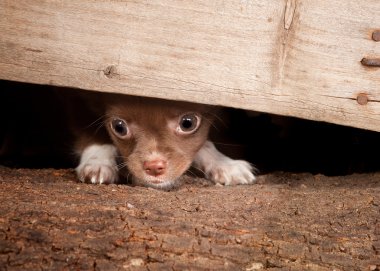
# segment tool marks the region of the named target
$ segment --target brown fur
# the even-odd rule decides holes
[[[162,155],[168,162],[168,169],[164,177],[170,180],[175,180],[185,172],[191,164],[195,155],[207,139],[211,121],[210,107],[183,102],[178,102],[147,98],[126,96],[112,99],[107,107],[107,119],[106,126],[114,144],[119,151],[124,161],[127,163],[130,173],[140,181],[144,181],[145,175],[142,166],[145,161],[149,160],[149,155],[156,152]],[[179,116],[188,112],[197,112],[202,115],[201,125],[194,134],[186,135],[178,135],[166,124],[169,122],[177,123]],[[133,131],[133,136],[129,139],[121,139],[115,136],[110,127],[110,122],[115,116],[125,120]]]

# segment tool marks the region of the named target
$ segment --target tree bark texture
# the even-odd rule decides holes
[[[223,187],[211,184],[204,179],[184,177],[180,186],[172,191],[162,191],[141,187],[133,187],[125,185],[93,185],[78,183],[72,170],[37,170],[0,168],[0,270],[247,270],[380,270],[380,173],[351,175],[342,177],[328,177],[320,175],[283,173],[279,172],[261,176],[257,184],[250,186]]]

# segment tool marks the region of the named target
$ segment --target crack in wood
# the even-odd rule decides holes
[[[291,28],[293,21],[295,13],[297,6],[297,0],[287,0],[285,8],[284,23],[284,27],[287,31],[288,30]]]

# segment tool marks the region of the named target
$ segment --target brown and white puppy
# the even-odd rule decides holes
[[[252,184],[255,180],[251,165],[245,161],[232,159],[224,155],[217,150],[212,142],[207,140],[209,130],[213,120],[214,108],[210,106],[183,102],[120,95],[103,97],[105,114],[101,120],[108,133],[108,137],[104,136],[101,131],[93,132],[90,137],[88,131],[79,135],[76,150],[80,157],[80,163],[76,169],[79,179],[84,182],[95,183],[116,183],[119,178],[119,174],[125,167],[135,183],[156,188],[169,188],[173,186],[178,178],[192,165],[204,172],[205,176],[216,183],[227,185],[244,184]]]

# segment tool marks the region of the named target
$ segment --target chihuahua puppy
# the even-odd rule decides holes
[[[255,180],[252,167],[248,162],[241,160],[234,160],[224,155],[217,150],[212,142],[208,140],[208,134],[216,111],[214,107],[205,105],[176,101],[170,101],[150,98],[108,94],[97,94],[98,103],[86,96],[84,101],[89,101],[94,110],[71,115],[77,124],[77,141],[74,149],[80,158],[79,164],[76,169],[78,177],[82,182],[97,184],[103,184],[118,183],[121,174],[131,179],[134,183],[155,188],[167,189],[175,185],[178,178],[186,172],[191,165],[203,172],[207,178],[218,184],[228,185],[245,184],[252,184]],[[97,128],[95,124],[88,126],[88,124],[95,120],[96,115],[101,126]],[[88,127],[85,129],[79,128],[78,123]],[[78,106],[83,107],[83,100]],[[97,112],[95,115],[87,112]]]

